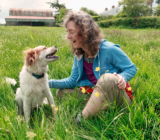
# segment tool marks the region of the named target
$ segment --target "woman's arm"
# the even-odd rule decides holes
[[[109,48],[110,50],[109,49],[110,53],[110,57],[112,65],[121,71],[122,72],[117,74],[121,75],[125,80],[125,82],[132,80],[130,79],[134,77],[137,71],[137,69],[135,65],[134,65],[130,59],[121,49],[116,46],[114,46]]]
[[[77,60],[75,56],[74,63],[72,69],[71,76],[67,78],[59,80],[57,80],[53,79],[49,80],[49,87],[52,88],[62,89],[67,88],[73,88],[77,85],[76,81],[77,81],[79,74],[78,76],[79,72],[78,74]]]

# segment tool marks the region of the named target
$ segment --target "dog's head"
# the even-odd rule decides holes
[[[57,52],[57,47],[53,46],[53,47],[48,48],[44,46],[39,46],[37,47],[24,52],[25,56],[26,54],[26,60],[25,58],[27,68],[29,66],[31,66],[36,63],[39,63],[39,65],[44,66],[53,61],[57,60],[59,57],[54,54]]]

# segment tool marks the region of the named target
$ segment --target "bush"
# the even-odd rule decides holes
[[[122,13],[120,17],[127,17],[129,16],[125,13]]]
[[[99,16],[93,16],[91,17],[95,20],[93,21],[99,21],[100,20]]]
[[[107,21],[101,21],[97,23],[99,24],[98,25],[103,28],[107,27],[106,22]]]
[[[116,20],[115,20],[113,24],[116,26],[119,26],[123,24],[123,19],[118,19]]]
[[[108,21],[107,26],[108,24],[108,27],[113,25],[114,22],[112,21]]]
[[[147,27],[154,28],[155,26],[155,24],[157,20],[157,18],[153,17],[141,17],[143,18],[138,18],[137,22],[135,26],[135,28],[149,28]]]
[[[128,17],[127,13],[126,13],[122,11],[120,12],[116,15],[117,18],[124,17]]]
[[[112,15],[101,15],[99,16],[100,20],[104,20],[111,19],[115,16]]]
[[[135,19],[131,18],[125,18],[127,19],[123,19],[123,25],[126,26],[131,26],[132,28],[133,24],[133,20]]]
[[[108,28],[106,27],[113,26],[123,26],[121,27],[125,26],[124,27],[126,26],[131,28],[135,27],[133,28],[160,28],[160,18],[158,17],[142,17],[138,18],[136,17],[134,18],[125,18],[113,19],[104,21],[100,21],[99,24],[99,26],[104,28],[104,27]]]
[[[155,24],[155,28],[160,28],[160,19],[157,19],[156,23]]]

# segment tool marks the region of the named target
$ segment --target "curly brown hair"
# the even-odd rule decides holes
[[[72,46],[72,50],[73,54],[78,54],[76,55],[84,54],[88,56],[88,54],[84,52],[83,48],[88,49],[90,53],[93,57],[98,52],[99,48],[99,44],[101,43],[101,38],[102,40],[103,36],[100,30],[98,25],[97,24],[93,19],[91,16],[86,13],[82,11],[78,11],[78,12],[71,10],[70,9],[65,17],[64,22],[65,29],[66,27],[67,29],[67,25],[69,21],[74,21],[75,25],[79,28],[79,32],[78,34],[80,42],[81,42],[82,48],[76,49],[73,47],[73,43]]]

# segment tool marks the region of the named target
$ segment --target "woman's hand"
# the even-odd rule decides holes
[[[118,73],[113,73],[114,75],[118,77],[118,88],[121,89],[125,89],[126,85],[126,81],[125,80],[122,76],[117,74]]]

